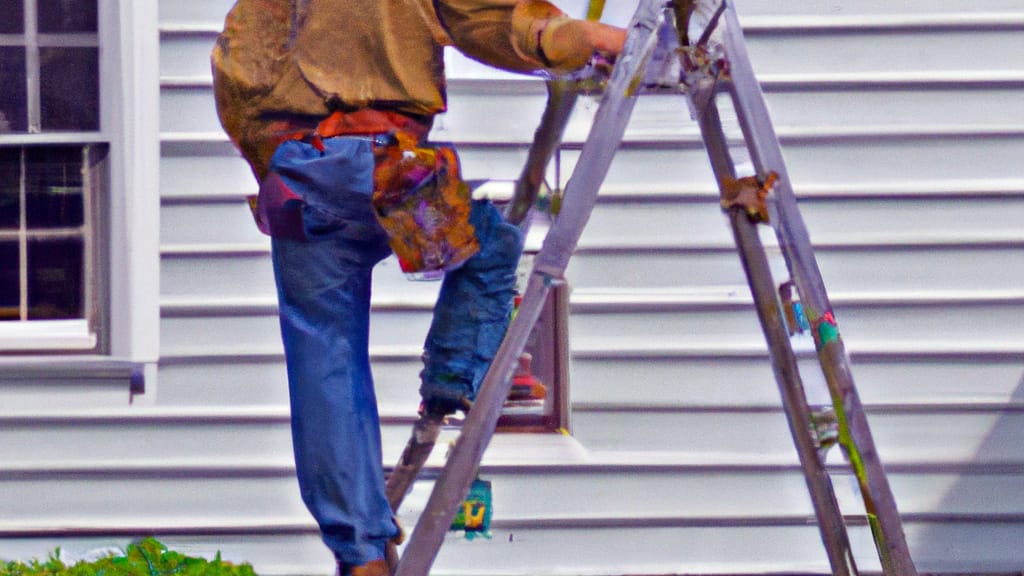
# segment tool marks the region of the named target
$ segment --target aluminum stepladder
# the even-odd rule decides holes
[[[560,215],[552,225],[535,260],[519,311],[494,359],[471,410],[398,564],[398,576],[427,576],[459,506],[467,494],[494,430],[511,385],[511,373],[540,314],[550,286],[559,283],[595,204],[599,188],[623,136],[638,94],[642,89],[681,90],[689,98],[705,144],[765,336],[772,365],[833,575],[858,575],[842,515],[825,464],[819,427],[822,416],[808,405],[790,336],[793,326],[786,318],[791,304],[781,296],[757,228],[760,222],[772,225],[790,277],[782,286],[794,286],[805,314],[832,401],[839,443],[856,478],[885,576],[916,576],[900,517],[853,381],[845,348],[784,164],[782,154],[762,93],[751,66],[738,20],[729,0],[641,0],[629,27],[628,42],[611,75],[576,167],[565,188]],[[717,104],[719,94],[731,99],[755,174],[741,178],[734,163]]]

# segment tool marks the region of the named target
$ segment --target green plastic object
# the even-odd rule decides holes
[[[467,538],[472,539],[478,536],[489,537],[493,506],[491,482],[477,478],[473,482],[466,498],[462,505],[458,510],[451,526],[451,531],[464,531]]]

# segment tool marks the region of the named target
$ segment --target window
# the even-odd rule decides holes
[[[0,94],[0,132],[99,131],[99,74],[98,9],[97,0],[4,0],[5,10],[0,15],[0,84],[5,88]]]
[[[93,145],[47,145],[32,147],[0,147],[0,331],[5,323],[35,323],[33,332],[47,341],[42,342],[23,333],[18,341],[7,344],[7,348],[39,348],[94,349],[97,345],[99,310],[96,297],[98,260],[97,239],[99,193],[105,146]]]
[[[106,194],[105,168],[110,145],[101,132],[99,0],[4,0],[4,10],[0,12],[0,107],[0,351],[62,350],[73,351],[99,351],[103,346],[101,292],[105,284],[100,272],[103,252],[99,246],[104,219],[101,208]]]
[[[528,338],[524,352],[513,372],[512,390],[497,424],[499,431],[526,432],[571,432],[569,398],[568,333],[569,290],[566,284],[560,283],[553,286],[549,292],[537,322]],[[533,253],[525,253],[520,269],[525,274],[529,274],[532,268]]]

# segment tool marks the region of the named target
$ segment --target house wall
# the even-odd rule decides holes
[[[1017,0],[942,1],[736,0],[752,53],[852,359],[854,374],[902,513],[912,553],[921,571],[981,574],[1024,570],[1024,235],[1019,224],[1024,213],[1024,9]],[[829,572],[748,292],[721,212],[698,132],[680,98],[648,95],[641,100],[570,269],[572,436],[503,435],[496,438],[481,474],[494,482],[495,514],[491,539],[448,538],[435,567],[438,574],[613,574]],[[268,242],[252,226],[243,198],[255,188],[251,176],[219,128],[212,102],[207,54],[229,4],[227,0],[161,1],[161,298],[159,380],[130,405],[119,374],[31,371],[4,380],[0,416],[0,558],[40,556],[58,545],[74,554],[151,533],[180,550],[253,562],[259,574],[328,574],[333,567],[300,500],[292,473],[284,365],[278,338]],[[450,112],[437,120],[434,137],[459,144],[466,178],[516,178],[545,98],[541,82],[498,74],[453,55],[450,64]],[[437,285],[406,282],[390,259],[376,270],[371,348],[381,407],[386,464],[396,460],[415,412],[419,352]],[[831,455],[839,499],[852,520],[851,537],[861,568],[878,569],[853,483],[838,454]],[[581,101],[556,167],[563,180],[570,174],[597,101]],[[427,499],[430,482],[418,483],[401,518],[410,527]],[[608,7],[610,19],[625,23],[633,9],[625,1]],[[561,4],[579,14],[580,1]]]

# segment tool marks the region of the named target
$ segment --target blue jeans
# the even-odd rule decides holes
[[[378,411],[369,360],[368,345],[372,267],[390,253],[386,234],[378,224],[371,206],[373,159],[371,143],[367,139],[342,137],[325,140],[325,154],[302,142],[285,142],[275,154],[270,166],[300,198],[305,240],[274,238],[272,258],[278,292],[280,321],[288,372],[294,452],[302,499],[319,524],[324,541],[342,563],[355,566],[383,557],[385,545],[398,531],[385,496]],[[508,326],[512,303],[515,270],[522,247],[519,229],[502,221],[497,209],[488,202],[474,201],[470,218],[482,249],[458,269],[445,274],[425,348],[420,391],[425,401],[472,400]]]

